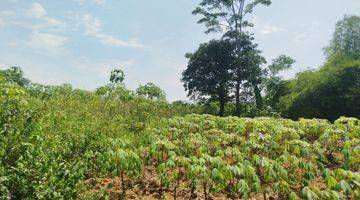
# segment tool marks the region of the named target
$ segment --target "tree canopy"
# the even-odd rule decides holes
[[[282,71],[290,69],[295,62],[295,60],[288,56],[284,55],[280,55],[280,56],[272,60],[272,62],[267,68],[267,77],[266,77],[264,82],[265,94],[265,102],[267,106],[276,111],[279,111],[279,105],[280,97],[284,96],[286,94],[287,90],[286,85],[288,81],[285,80],[278,74]]]
[[[329,46],[324,49],[325,53],[328,58],[339,55],[343,56],[352,57],[350,58],[360,59],[360,16],[352,15],[345,15],[343,19],[337,22],[334,34],[332,39],[330,42]]]
[[[228,99],[230,90],[232,83],[232,76],[231,72],[233,59],[233,44],[226,40],[212,40],[208,43],[201,44],[196,52],[185,55],[189,60],[187,68],[182,74],[182,81],[186,90],[188,91],[188,96],[194,99],[217,99],[220,103],[219,115],[223,115],[224,111],[224,104]]]
[[[30,81],[26,78],[25,79],[24,74],[22,70],[18,67],[11,67],[9,68],[4,70],[0,70],[0,75],[2,75],[7,82],[11,82],[16,83],[22,87],[26,87],[29,85]]]
[[[242,32],[242,27],[253,26],[250,22],[246,20],[246,16],[252,13],[255,7],[260,4],[267,6],[271,4],[271,0],[249,0],[251,1],[243,0],[202,0],[192,13],[195,15],[200,15],[203,17],[197,22],[204,24],[207,28],[206,33],[224,31],[231,31]]]
[[[302,117],[307,118],[323,118],[333,120],[341,116],[347,116],[360,117],[360,60],[356,60],[339,57],[328,62],[319,71],[307,71],[299,73],[295,79],[289,82],[288,86],[290,93],[280,98],[280,103],[283,115],[290,118],[295,119]]]
[[[147,97],[145,98],[153,99],[164,100],[166,99],[166,95],[164,91],[158,86],[153,83],[149,82],[144,85],[140,85],[136,90],[137,95]]]

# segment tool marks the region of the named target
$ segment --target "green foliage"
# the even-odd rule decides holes
[[[270,76],[273,77],[277,75],[280,72],[284,70],[290,69],[295,62],[295,60],[290,57],[289,57],[285,55],[280,55],[279,57],[273,60],[271,65],[268,66],[268,68],[271,74]]]
[[[273,60],[271,64],[267,67],[267,69],[270,73],[265,79],[264,83],[265,93],[265,102],[267,106],[269,106],[276,111],[279,111],[280,105],[280,98],[288,93],[288,90],[286,86],[287,82],[283,78],[278,75],[281,71],[285,70],[290,69],[295,62],[295,60],[285,55],[282,55],[277,58]]]
[[[226,40],[213,40],[208,43],[202,44],[196,52],[192,54],[188,54],[187,56],[189,60],[187,68],[182,74],[182,80],[185,88],[188,92],[188,96],[194,99],[214,99],[219,101],[220,105],[219,115],[221,116],[224,114],[225,104],[229,98],[229,94],[232,82],[231,81],[231,70],[233,59],[232,55],[233,47],[232,43]]]
[[[164,91],[159,87],[153,83],[148,83],[144,85],[140,85],[136,90],[137,95],[146,97],[147,98],[151,99],[164,100],[166,99],[166,95]]]
[[[191,12],[195,15],[200,15],[203,17],[197,22],[204,24],[207,28],[206,33],[214,32],[218,32],[224,30],[232,30],[241,32],[242,27],[251,26],[253,25],[249,22],[244,19],[249,14],[251,14],[256,6],[261,4],[267,6],[271,4],[271,0],[253,0],[249,1],[243,0],[202,0],[197,8]]]
[[[24,77],[23,71],[18,67],[11,67],[9,68],[4,70],[0,70],[0,75],[6,80],[4,81],[15,83],[22,87],[26,87],[29,85],[30,81]]]
[[[248,90],[252,91],[251,95],[255,97],[255,102],[258,109],[261,110],[263,106],[263,100],[261,94],[261,90],[259,89],[259,85],[262,81],[263,76],[265,75],[265,71],[260,66],[266,62],[265,58],[261,55],[261,51],[257,49],[258,45],[253,42],[254,38],[247,34],[239,33],[235,31],[229,31],[223,36],[233,42],[236,48],[234,49],[235,53],[233,64],[232,76],[232,80],[234,81],[235,110],[234,115],[240,115],[240,101],[241,95],[240,90]]]
[[[340,57],[332,59],[317,71],[306,71],[298,74],[295,79],[289,82],[288,87],[289,93],[286,95],[280,98],[281,109],[284,116],[294,119],[301,117],[310,118],[323,118],[331,120],[334,120],[344,115],[348,116],[359,117],[360,111],[360,105],[358,100],[360,97],[360,60],[353,60]]]
[[[189,190],[192,195],[203,186],[202,191],[206,191],[206,196],[216,193],[225,193],[232,198],[249,198],[253,195],[258,194],[270,195],[275,193],[281,199],[300,199],[300,195],[303,199],[345,199],[357,194],[353,191],[358,189],[359,174],[358,169],[360,162],[357,151],[350,145],[344,145],[353,140],[355,146],[360,144],[359,136],[356,131],[360,128],[356,118],[341,118],[334,125],[324,120],[307,120],[293,121],[284,119],[266,118],[257,118],[253,119],[232,117],[223,118],[206,115],[189,115],[182,118],[176,118],[169,120],[169,124],[161,129],[159,139],[156,145],[157,154],[152,154],[155,158],[161,156],[158,173],[161,180],[167,180],[162,176],[169,177],[163,173],[175,169],[184,167]],[[354,165],[346,166],[346,159],[342,159],[335,163],[328,160],[332,155],[347,151],[354,157]],[[348,130],[354,130],[349,134],[345,137],[342,135]],[[186,162],[175,162],[171,160],[183,160]],[[346,126],[340,126],[343,122]],[[333,137],[339,139],[333,141]],[[344,166],[349,167],[345,171]]]
[[[238,116],[240,115],[241,106],[240,104],[241,86],[249,87],[253,89],[253,94],[255,98],[257,109],[261,110],[263,107],[263,99],[261,95],[261,90],[259,87],[263,73],[260,67],[261,64],[265,63],[265,59],[260,54],[261,52],[256,49],[256,45],[252,43],[253,38],[248,35],[244,30],[244,28],[254,26],[250,22],[246,20],[247,16],[252,13],[255,7],[259,5],[269,6],[271,4],[271,0],[253,0],[249,1],[243,0],[202,0],[192,13],[195,15],[200,15],[203,17],[197,22],[205,25],[207,29],[205,33],[226,31],[223,37],[234,41],[234,59],[232,63],[234,68],[232,75],[232,79],[235,83],[235,109],[234,114]],[[242,84],[245,80],[249,83]]]
[[[343,19],[337,22],[334,34],[332,39],[330,42],[329,46],[324,49],[326,55],[329,59],[335,56],[342,56],[349,57],[355,59],[360,59],[360,16],[352,15],[345,15]]]
[[[159,192],[170,191],[176,196],[180,186],[187,187],[194,198],[200,191],[205,199],[210,199],[214,195],[225,194],[232,198],[249,198],[259,194],[271,195],[275,194],[285,199],[299,199],[299,197],[310,199],[344,199],[358,196],[360,178],[358,170],[360,166],[359,135],[359,120],[355,118],[340,118],[333,124],[323,120],[306,120],[294,121],[277,118],[244,118],[230,117],[224,118],[207,115],[188,115],[184,117],[170,117],[180,114],[175,111],[189,105],[171,105],[164,101],[153,101],[135,96],[129,99],[121,99],[114,89],[110,94],[108,86],[93,92],[73,89],[70,85],[27,90],[12,82],[7,82],[0,77],[0,190],[1,198],[28,199],[75,199],[104,198],[108,195],[106,187],[94,190],[92,183],[95,179],[119,177],[120,198],[126,198],[126,191],[130,190],[138,183],[142,184],[145,168],[151,168],[155,171],[153,175],[160,183]],[[323,183],[321,189],[316,183]]]
[[[113,69],[115,70],[111,71],[110,79],[110,83],[114,85],[117,85],[122,84],[125,78],[125,76],[124,72],[120,69]]]
[[[142,171],[142,161],[133,147],[144,141],[148,140],[147,130],[160,124],[162,119],[177,115],[177,110],[164,101],[154,101],[138,97],[122,85],[112,86],[105,86],[94,92],[73,89],[71,85],[66,84],[59,86],[47,86],[31,83],[24,89],[17,81],[9,81],[0,74],[0,199],[5,199],[9,197],[13,199],[74,199],[78,197],[83,189],[83,181],[91,178],[108,176],[115,169],[126,169],[125,175],[134,177]],[[120,163],[111,161],[111,152],[123,149],[130,161],[125,167]],[[182,110],[180,115],[187,114]]]

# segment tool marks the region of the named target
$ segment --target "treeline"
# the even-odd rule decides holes
[[[207,29],[206,33],[220,32],[224,33],[220,39],[215,39],[203,44],[193,53],[186,54],[188,61],[187,69],[182,73],[182,80],[190,98],[209,106],[211,114],[216,114],[212,111],[216,108],[219,116],[229,115],[253,117],[258,116],[280,116],[295,119],[302,117],[311,118],[322,118],[334,120],[342,116],[360,117],[360,16],[346,16],[336,24],[336,28],[329,46],[324,49],[326,60],[325,64],[316,70],[307,70],[297,74],[295,78],[287,80],[278,74],[285,70],[289,70],[295,62],[290,56],[282,55],[268,63],[262,55],[262,52],[254,41],[254,36],[249,31],[253,24],[245,20],[247,15],[251,14],[257,5],[270,5],[271,1],[267,0],[247,2],[243,0],[223,1],[203,0],[192,13],[203,17],[197,22],[205,25]]]
[[[25,77],[24,73],[20,67],[13,66],[3,70],[0,70],[0,81],[2,82],[4,89],[8,87],[15,87],[26,93],[28,97],[39,99],[45,102],[52,99],[66,98],[69,97],[91,96],[91,97],[105,102],[104,108],[117,103],[119,107],[123,106],[135,113],[136,117],[129,115],[129,121],[132,117],[142,119],[139,121],[144,122],[147,118],[164,118],[176,116],[184,116],[192,113],[199,114],[212,112],[210,106],[206,104],[195,103],[191,103],[184,101],[176,101],[171,103],[167,101],[165,92],[157,85],[151,82],[139,86],[134,90],[127,88],[124,82],[125,78],[125,73],[120,69],[116,69],[112,70],[107,84],[99,87],[92,91],[73,88],[73,85],[67,83],[55,86],[56,85],[45,85],[33,82]]]

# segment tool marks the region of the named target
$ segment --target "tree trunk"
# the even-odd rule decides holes
[[[219,98],[219,100],[220,106],[218,115],[221,117],[225,116],[224,115],[225,107],[225,99],[224,95],[220,95]]]
[[[263,101],[260,90],[257,84],[255,84],[253,85],[254,89],[254,93],[255,95],[256,105],[257,109],[261,110],[263,107]]]
[[[241,112],[240,103],[240,81],[237,81],[236,84],[235,98],[236,98],[235,106],[235,110],[234,114],[237,116],[240,116]]]

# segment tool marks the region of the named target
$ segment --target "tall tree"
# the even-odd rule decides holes
[[[186,90],[188,91],[188,95],[193,99],[215,99],[219,101],[220,108],[219,109],[219,116],[223,116],[226,102],[229,98],[229,93],[232,86],[232,77],[231,70],[233,59],[233,47],[232,43],[226,40],[211,40],[209,43],[201,44],[198,50],[194,53],[185,55],[189,59],[187,69],[182,74],[182,81]]]
[[[232,37],[235,39],[237,56],[239,57],[243,54],[242,43],[242,38],[244,34],[244,27],[254,26],[250,22],[246,20],[246,17],[253,12],[254,8],[258,5],[263,5],[267,6],[271,4],[271,0],[202,0],[193,12],[193,14],[198,15],[202,15],[202,17],[197,23],[203,23],[207,28],[206,33],[225,31],[226,32],[230,32]],[[242,75],[238,73],[239,77],[237,79],[235,94],[236,102],[236,114],[240,114],[240,88],[242,80]],[[262,98],[260,93],[256,92],[258,98],[256,98],[259,105]],[[258,91],[257,85],[255,84],[254,90]],[[236,67],[241,68],[245,66],[243,66],[239,65]]]
[[[268,75],[265,82],[265,89],[266,97],[265,95],[266,104],[272,108],[272,109],[279,110],[279,105],[280,97],[284,96],[285,95],[287,90],[286,85],[287,81],[282,78],[279,74],[280,72],[285,70],[290,69],[295,62],[295,60],[288,56],[284,55],[281,55],[277,58],[272,60],[272,63],[267,67]]]
[[[261,68],[261,65],[266,63],[265,57],[261,56],[261,51],[260,51],[256,49],[252,49],[248,54],[248,61],[247,70],[248,75],[247,82],[248,80],[248,85],[252,87],[254,93],[256,104],[257,109],[261,110],[263,107],[263,99],[261,95],[261,90],[259,86],[262,82],[265,75],[266,71]]]
[[[343,19],[337,22],[334,34],[329,46],[324,49],[325,53],[328,58],[336,56],[345,56],[357,59],[360,59],[360,16],[350,15],[345,15]]]
[[[257,49],[258,45],[252,41],[255,39],[250,35],[243,33],[238,33],[233,31],[229,31],[222,37],[234,43],[235,49],[235,53],[236,57],[233,63],[233,76],[235,84],[235,96],[236,102],[235,115],[240,115],[240,106],[241,86],[248,87],[252,87],[252,93],[254,94],[256,103],[258,109],[262,109],[263,102],[259,85],[265,75],[265,70],[261,69],[261,65],[266,63],[265,58],[261,55],[261,51]],[[237,52],[237,50],[241,52],[239,55]],[[246,80],[246,84],[242,83]],[[235,39],[239,37],[239,40]]]
[[[257,44],[254,44],[253,41],[254,38],[248,34],[240,33],[234,31],[230,31],[224,34],[223,39],[226,39],[232,42],[236,45],[235,52],[236,57],[233,63],[233,77],[235,84],[235,100],[236,104],[234,115],[240,115],[240,99],[241,93],[240,88],[244,80],[248,80],[250,77],[254,77],[252,73],[256,71],[254,71],[254,67],[260,67],[254,65],[255,61],[261,52],[257,50]],[[246,86],[251,86],[251,84],[246,84]],[[237,51],[241,51],[240,55]]]
[[[234,31],[239,33],[243,32],[243,28],[249,26],[253,25],[246,20],[247,16],[252,13],[255,7],[260,4],[267,6],[271,4],[271,0],[202,0],[192,13],[195,15],[199,14],[203,16],[197,23],[204,23],[207,28],[206,33],[224,31]]]

